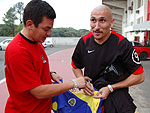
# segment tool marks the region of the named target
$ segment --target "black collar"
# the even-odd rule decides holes
[[[19,35],[24,39],[30,43],[32,44],[36,44],[38,42],[32,41],[27,38],[20,32],[19,31]]]

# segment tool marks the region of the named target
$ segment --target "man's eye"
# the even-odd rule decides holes
[[[107,20],[104,19],[100,19],[100,22],[103,23]]]
[[[89,19],[93,22],[95,22],[97,21],[93,18]]]

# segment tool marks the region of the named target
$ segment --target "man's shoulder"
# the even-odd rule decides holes
[[[11,54],[11,56],[15,55],[19,55],[25,53],[23,52],[28,51],[28,47],[29,47],[25,42],[27,41],[23,41],[25,40],[18,34],[20,33],[16,34],[16,35],[10,43],[7,48],[6,52],[9,54]]]
[[[82,38],[84,42],[86,45],[87,39],[88,39],[94,34],[91,32],[81,38],[81,40]]]
[[[122,35],[112,30],[112,35],[118,40],[118,44],[120,44],[121,41],[126,40],[126,39],[127,38]]]

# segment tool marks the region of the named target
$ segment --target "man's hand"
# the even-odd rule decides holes
[[[75,79],[73,79],[77,81],[78,87],[79,88],[85,88],[87,83],[87,81],[91,81],[92,80],[88,77],[79,77]]]
[[[83,88],[83,92],[87,95],[91,95],[89,96],[94,95],[94,90],[95,92],[93,85],[93,83],[92,85],[89,81],[85,83],[87,84],[86,85],[84,89]]]
[[[101,88],[96,95],[92,96],[95,98],[100,98],[107,99],[108,95],[111,93],[108,87],[107,86],[102,88]]]
[[[63,83],[59,80],[62,79],[60,80],[64,79],[59,75],[55,73],[52,73],[51,76],[53,81],[55,81],[59,83]]]

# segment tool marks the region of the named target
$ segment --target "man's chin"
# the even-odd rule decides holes
[[[99,36],[95,36],[93,37],[97,40],[101,40],[103,38]]]

